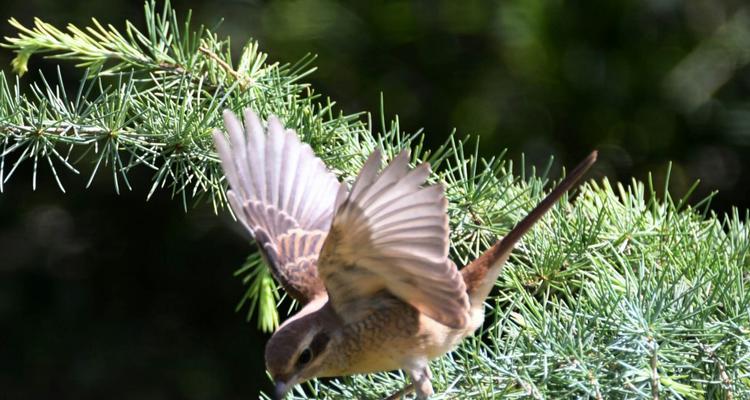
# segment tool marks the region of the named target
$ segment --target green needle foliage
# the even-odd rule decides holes
[[[486,326],[452,353],[432,362],[437,399],[535,398],[750,399],[750,214],[737,211],[720,217],[709,212],[709,198],[691,207],[684,199],[672,199],[665,187],[660,201],[651,182],[612,185],[608,180],[583,185],[572,202],[563,200],[518,246],[488,303]],[[63,170],[85,175],[89,186],[100,172],[112,175],[116,191],[129,187],[128,174],[135,167],[154,171],[149,195],[165,187],[187,208],[188,202],[209,201],[217,211],[226,212],[225,184],[210,138],[211,130],[221,126],[220,110],[252,107],[265,117],[273,112],[297,132],[340,177],[350,182],[374,146],[382,146],[389,157],[410,146],[414,162],[430,161],[436,171],[432,179],[446,183],[452,229],[452,258],[464,264],[508,231],[549,189],[548,166],[541,172],[519,170],[501,155],[488,161],[477,156],[478,145],[452,139],[432,153],[422,147],[423,134],[403,134],[397,119],[387,125],[383,118],[375,128],[368,114],[343,115],[300,80],[312,70],[310,56],[293,65],[269,64],[255,42],[247,42],[235,64],[229,50],[229,39],[221,39],[204,26],[194,30],[167,5],[159,12],[153,2],[147,4],[144,31],[127,22],[123,32],[95,21],[91,27],[59,29],[38,19],[31,28],[10,20],[19,33],[3,45],[18,53],[12,67],[21,74],[34,53],[74,62],[85,69],[79,88],[69,95],[59,75],[51,81],[43,76],[27,90],[0,74],[0,192],[22,163],[33,163],[32,186],[38,173],[51,173],[64,192]],[[406,378],[397,372],[311,382],[296,389],[295,398],[380,398],[403,387]],[[247,309],[249,319],[257,309],[260,329],[271,330],[278,324],[279,293],[256,251],[236,273],[249,288],[237,309]]]

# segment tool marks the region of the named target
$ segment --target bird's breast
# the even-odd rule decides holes
[[[403,301],[388,296],[376,301],[382,302],[381,306],[375,307],[360,320],[350,322],[345,325],[337,339],[337,351],[336,364],[325,376],[336,376],[402,369],[412,360],[416,358],[434,359],[453,349],[465,335],[464,331],[452,329],[431,319]]]

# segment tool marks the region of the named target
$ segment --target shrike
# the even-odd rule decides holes
[[[427,163],[410,168],[408,151],[402,151],[381,171],[381,152],[377,149],[370,155],[351,188],[337,180],[307,144],[301,143],[295,132],[284,128],[276,117],[270,116],[266,130],[254,112],[245,110],[245,129],[231,112],[225,111],[224,120],[229,140],[219,131],[214,132],[214,139],[230,189],[227,196],[234,214],[255,239],[273,275],[288,293],[303,305],[300,311],[281,325],[267,343],[265,354],[266,366],[275,381],[275,397],[281,400],[292,386],[316,377],[330,377],[402,369],[410,375],[418,399],[427,399],[433,392],[428,362],[450,351],[483,324],[484,302],[516,242],[543,216],[562,195],[576,184],[597,159],[594,151],[579,165],[533,210],[505,236],[478,258],[460,271],[448,257],[449,243],[447,204],[442,184],[425,185],[431,169]]]

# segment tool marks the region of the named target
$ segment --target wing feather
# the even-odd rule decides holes
[[[294,298],[304,303],[325,291],[324,287],[317,274],[317,259],[332,219],[335,202],[341,186],[336,178],[314,154],[309,145],[301,143],[294,130],[285,130],[278,118],[270,116],[266,133],[257,115],[249,109],[245,111],[244,131],[239,120],[230,112],[223,113],[229,140],[219,131],[214,132],[214,140],[230,189],[226,194],[235,215],[256,240],[275,277]]]
[[[426,163],[413,169],[409,167],[409,153],[402,152],[379,174],[381,153],[377,148],[367,160],[348,195],[338,193],[336,211],[331,228],[321,251],[318,268],[334,308],[342,318],[356,318],[364,300],[385,290],[413,306],[428,316],[446,325],[456,328],[464,327],[468,319],[468,299],[464,283],[455,265],[448,258],[448,236],[447,203],[441,185],[423,186],[429,174],[429,167]]]

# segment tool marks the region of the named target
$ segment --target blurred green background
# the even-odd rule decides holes
[[[711,208],[719,213],[750,205],[750,33],[750,7],[740,0],[623,0],[593,1],[517,0],[500,2],[454,1],[212,1],[173,1],[183,15],[192,8],[194,22],[213,26],[223,18],[219,33],[230,35],[238,49],[247,38],[257,38],[272,61],[293,62],[309,52],[318,54],[318,71],[308,79],[319,93],[332,97],[345,112],[378,111],[382,91],[388,118],[398,113],[404,130],[425,129],[430,146],[438,146],[455,127],[459,135],[480,135],[482,155],[489,156],[507,148],[515,161],[525,152],[528,165],[542,165],[554,154],[555,169],[572,164],[595,147],[602,152],[597,174],[617,180],[645,179],[650,170],[661,183],[669,160],[674,161],[672,192],[681,196],[698,177],[703,181],[693,201],[719,189]],[[49,175],[43,172],[38,190],[32,192],[29,166],[7,183],[0,208],[0,398],[49,399],[215,399],[254,398],[260,388],[270,388],[263,371],[262,350],[267,337],[233,310],[245,288],[231,275],[250,249],[244,233],[225,216],[216,217],[208,207],[198,206],[185,214],[166,192],[145,203],[150,171],[136,171],[132,176],[134,191],[117,196],[109,179],[101,174],[91,189],[83,190],[85,178],[63,176],[69,194],[61,194]],[[82,1],[29,0],[4,2],[0,14],[3,21],[12,16],[29,26],[35,16],[59,26],[88,24],[91,17],[121,28],[127,18],[142,27],[142,3],[136,0]],[[38,78],[37,69],[52,75],[57,63],[33,57],[22,86]],[[73,88],[82,72],[65,63],[60,70]],[[12,53],[0,49],[0,67],[9,75]],[[7,23],[0,25],[2,37],[16,34]]]

